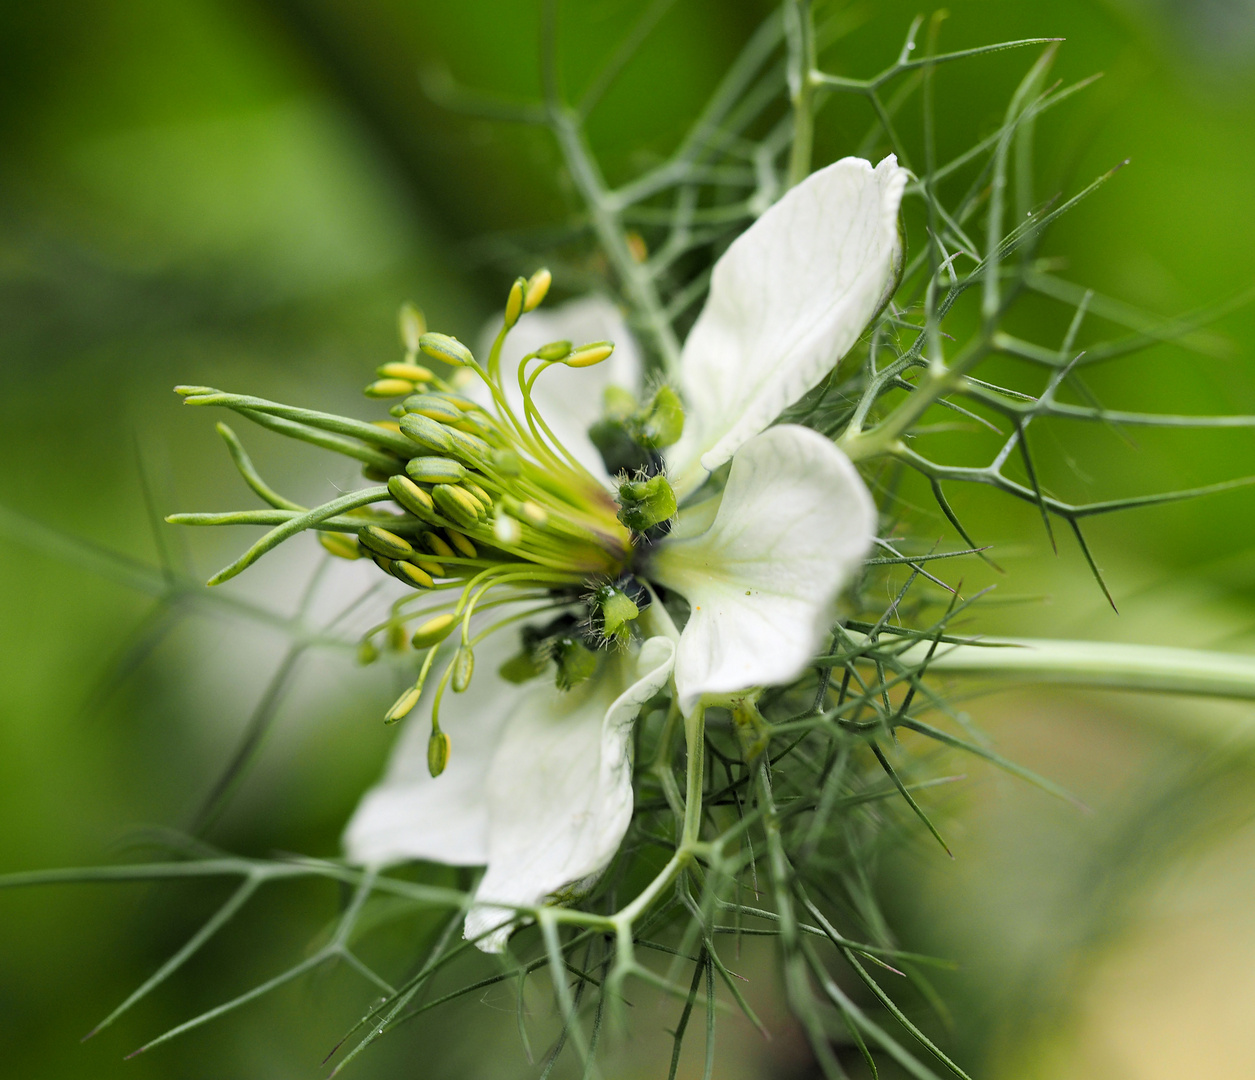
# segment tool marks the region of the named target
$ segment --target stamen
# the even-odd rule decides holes
[[[408,396],[401,405],[406,413],[421,415],[441,423],[449,424],[459,422],[462,417],[462,411],[445,397],[425,393]]]
[[[380,486],[345,495],[309,512],[268,489],[249,464],[244,477],[275,509],[240,515],[193,515],[195,523],[260,522],[279,525],[215,580],[237,573],[286,537],[309,528],[321,529],[320,541],[329,553],[345,560],[369,555],[382,571],[414,590],[394,600],[389,617],[363,638],[360,659],[367,664],[379,655],[373,639],[383,634],[390,648],[426,650],[417,679],[384,715],[389,724],[413,711],[440,651],[444,667],[433,695],[428,765],[434,776],[447,766],[451,744],[438,719],[445,688],[465,692],[474,674],[474,648],[484,637],[520,623],[539,652],[518,669],[532,675],[553,659],[558,686],[569,687],[589,677],[600,663],[597,648],[611,641],[626,642],[642,603],[619,583],[629,581],[637,519],[657,513],[667,493],[643,476],[631,490],[634,516],[629,523],[611,492],[560,441],[535,404],[534,389],[538,376],[556,363],[578,368],[602,362],[614,352],[611,342],[594,342],[573,349],[570,341],[552,342],[521,360],[517,375],[522,407],[512,407],[500,377],[501,355],[509,330],[544,299],[552,278],[542,270],[511,285],[502,326],[483,365],[457,338],[428,331],[421,311],[407,304],[398,321],[406,358],[378,367],[365,395],[372,398],[403,398],[387,410],[391,418],[365,422],[198,387],[180,388],[190,404],[227,406],[272,429],[356,458]],[[664,444],[676,424],[660,391],[647,410],[660,430],[648,437]],[[485,407],[454,389],[477,377],[491,398]],[[526,620],[554,611],[567,612],[538,637]],[[417,362],[420,352],[459,370],[450,379]],[[510,612],[481,629],[481,616],[504,604]],[[454,651],[440,646],[459,627],[460,643]],[[609,583],[590,596],[593,582]],[[412,636],[405,624],[418,620]]]
[[[446,534],[451,544],[465,556],[472,559],[476,558],[478,554],[477,550],[471,541],[463,534],[455,530],[447,529]]]
[[[426,648],[438,644],[446,638],[459,620],[454,613],[446,613],[434,617],[421,624],[415,632],[411,640],[413,647],[417,649]]]
[[[455,551],[439,534],[432,532],[424,534],[423,538],[428,547],[434,554],[448,558],[455,558]]]
[[[479,522],[479,512],[484,509],[469,492],[446,483],[438,483],[432,490],[431,494],[438,510],[446,517],[465,528],[472,528]]]
[[[370,525],[362,529],[358,535],[359,542],[372,552],[390,559],[404,559],[413,553],[413,547],[408,541],[392,532],[376,526]]]
[[[389,478],[387,484],[391,497],[406,510],[422,520],[426,520],[434,511],[434,504],[430,495],[407,476],[397,474]]]
[[[473,675],[474,665],[474,653],[469,645],[463,644],[457,650],[453,663],[452,689],[457,693],[464,692],[469,686]]]
[[[447,734],[437,728],[433,728],[428,747],[428,765],[430,775],[434,778],[439,776],[444,770],[447,765],[451,750],[451,743]]]
[[[357,542],[352,538],[339,533],[325,532],[319,532],[318,537],[321,544],[328,553],[338,558],[353,561],[361,558],[362,553]]]
[[[417,384],[425,384],[431,382],[435,377],[434,373],[427,367],[407,361],[384,364],[376,369],[376,374],[382,378],[402,379]]]
[[[453,366],[474,365],[473,353],[455,337],[439,333],[429,332],[423,334],[419,341],[419,349],[427,355]]]
[[[417,704],[421,696],[422,688],[420,684],[409,688],[401,695],[385,715],[384,720],[385,724],[392,724],[405,717]]]
[[[504,325],[507,330],[514,326],[523,312],[526,293],[528,282],[520,276],[513,284],[509,292],[504,312]]]
[[[524,312],[532,312],[544,299],[548,292],[552,280],[550,272],[547,268],[541,268],[533,274],[526,284],[523,308]]]
[[[412,458],[406,465],[406,471],[410,478],[419,483],[440,484],[455,484],[467,477],[467,470],[461,463],[450,458],[430,456]]]
[[[399,397],[413,393],[416,385],[408,380],[397,378],[384,378],[376,381],[365,388],[365,394],[370,397],[377,398],[388,398]]]
[[[433,577],[418,566],[408,561],[396,560],[389,564],[389,569],[392,574],[404,583],[414,588],[431,589],[434,585]]]

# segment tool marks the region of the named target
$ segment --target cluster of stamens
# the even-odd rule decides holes
[[[314,527],[327,552],[347,560],[368,556],[386,573],[411,589],[364,638],[364,658],[378,655],[371,638],[379,634],[426,651],[417,679],[385,715],[389,723],[405,717],[417,703],[443,642],[458,631],[461,640],[445,665],[433,698],[429,767],[435,776],[447,763],[450,741],[439,725],[440,702],[447,686],[457,693],[469,687],[474,671],[474,649],[487,635],[548,613],[548,623],[525,625],[522,652],[500,672],[515,681],[533,677],[554,663],[558,686],[570,687],[596,671],[598,646],[627,643],[634,621],[651,596],[630,574],[635,545],[655,537],[675,511],[674,495],[657,468],[657,449],[677,439],[684,417],[673,391],[663,387],[644,410],[616,417],[612,401],[601,431],[590,432],[610,465],[625,437],[639,457],[635,480],[622,475],[618,498],[562,446],[534,404],[533,387],[547,369],[559,364],[578,369],[605,361],[615,348],[611,342],[551,342],[523,358],[517,368],[518,397],[512,405],[501,372],[501,351],[511,328],[544,299],[551,279],[544,270],[511,286],[502,328],[482,364],[457,338],[427,331],[421,312],[407,304],[400,313],[404,359],[381,366],[365,392],[370,398],[392,400],[391,418],[369,424],[198,387],[179,387],[189,404],[223,404],[268,427],[359,457],[366,477],[384,486],[358,493],[304,514],[271,532]],[[242,520],[239,515],[176,515],[186,523],[221,524]],[[257,556],[247,555],[213,580],[225,580]],[[274,506],[292,505],[249,480]],[[455,372],[446,378],[428,366],[433,360]],[[243,451],[230,435],[238,465]],[[478,381],[478,394],[462,392]],[[406,627],[421,618],[411,637]]]

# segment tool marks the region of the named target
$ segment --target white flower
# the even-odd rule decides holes
[[[705,696],[788,682],[802,672],[820,644],[838,594],[870,546],[877,516],[873,502],[852,464],[829,440],[800,425],[770,426],[780,412],[818,384],[857,340],[894,289],[901,257],[897,215],[906,175],[891,156],[876,166],[851,157],[821,170],[790,191],[729,247],[714,269],[708,300],[682,351],[678,379],[686,407],[685,433],[666,460],[680,498],[697,494],[709,472],[732,460],[722,496],[682,506],[674,532],[648,551],[633,573],[685,596],[692,608],[679,635],[657,603],[644,611],[638,624],[651,632],[639,649],[606,654],[596,676],[568,691],[477,676],[450,729],[455,748],[445,772],[434,780],[427,773],[427,732],[416,722],[402,735],[385,778],[361,803],[345,834],[349,859],[377,865],[418,858],[450,864],[487,866],[465,932],[489,952],[502,949],[513,923],[513,911],[578,889],[606,868],[628,827],[632,804],[630,728],[642,705],[672,679],[686,715]],[[605,302],[586,300],[555,313],[527,315],[510,341],[528,351],[556,338],[618,340],[614,362],[584,370],[555,369],[536,385],[536,402],[552,429],[595,475],[606,475],[584,433],[599,414],[603,385],[639,382],[639,361],[618,313]],[[482,648],[476,665],[487,676],[508,653],[499,642]]]

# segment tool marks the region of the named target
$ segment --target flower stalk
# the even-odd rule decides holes
[[[1110,642],[1056,640],[1036,638],[989,638],[977,643],[941,646],[928,663],[931,671],[957,676],[982,676],[1026,682],[1046,682],[1065,686],[1249,700],[1255,700],[1255,657],[1239,654],[1160,646]],[[903,663],[910,665],[922,659],[930,644],[922,641],[899,654]]]

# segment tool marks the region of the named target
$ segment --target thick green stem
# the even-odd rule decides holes
[[[698,842],[702,816],[705,749],[704,736],[704,705],[699,703],[685,720],[687,762],[685,808],[681,846],[681,850],[689,850]]]
[[[947,674],[1006,677],[1018,680],[1121,690],[1255,700],[1255,656],[1137,644],[1039,639],[989,639],[978,645],[941,646],[928,664],[928,671]],[[900,655],[905,664],[922,662],[931,643],[921,642]]]

